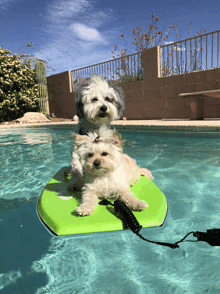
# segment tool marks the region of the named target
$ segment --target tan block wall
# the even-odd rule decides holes
[[[73,87],[72,83],[73,79],[71,80],[72,73],[69,71],[68,71],[48,77],[47,76],[48,94],[49,98],[50,114],[54,113],[56,117],[60,118],[64,118],[71,119],[76,114],[75,99],[75,92],[73,91]]]
[[[124,116],[128,119],[142,120],[147,119],[176,118],[182,119],[187,118],[193,118],[193,112],[195,107],[207,118],[220,118],[220,99],[216,98],[205,98],[203,103],[197,101],[198,99],[179,97],[179,93],[186,93],[220,89],[220,68],[165,77],[161,77],[161,63],[160,46],[145,50],[142,55],[144,71],[144,80],[125,83],[120,84],[125,93],[125,108]],[[67,118],[71,118],[76,114],[75,101],[75,94],[73,90],[73,79],[70,71],[47,77],[50,109],[50,113],[54,113],[58,117]]]

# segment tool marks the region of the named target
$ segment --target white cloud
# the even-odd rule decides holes
[[[175,42],[171,41],[173,42],[169,42],[165,41],[165,43],[164,41],[165,45],[171,44]]]
[[[58,23],[64,21],[68,18],[78,16],[86,11],[90,6],[90,4],[88,0],[57,0],[47,5],[47,16],[46,18],[50,21]]]
[[[0,0],[0,9],[2,9],[6,10],[8,7],[10,3],[17,1],[18,0]]]
[[[47,6],[44,15],[42,15],[46,21],[46,26],[42,27],[42,29],[48,37],[41,52],[35,52],[35,56],[48,61],[49,66],[56,69],[58,73],[66,70],[70,70],[82,67],[112,59],[112,54],[108,44],[114,39],[117,34],[113,28],[109,29],[108,24],[114,20],[114,11],[101,8],[96,8],[91,4],[91,0],[52,0]],[[108,28],[103,31],[99,28]],[[57,72],[51,72],[51,74],[55,74]]]
[[[90,45],[88,46],[86,41],[82,41],[76,44],[81,48],[77,50],[69,45],[66,50],[61,46],[56,43],[52,43],[48,46],[41,52],[36,52],[35,56],[44,60],[48,60],[48,65],[57,71],[51,71],[47,70],[47,76],[53,74],[57,74],[57,73],[84,67],[88,66],[102,62],[112,59],[112,55],[110,50],[104,49],[106,50],[94,50],[95,46],[92,42],[89,42]],[[92,54],[89,53],[92,52]]]
[[[103,39],[100,33],[95,28],[91,28],[87,26],[80,23],[75,23],[77,24],[73,24],[72,27],[74,31],[80,39],[91,41],[102,41]]]
[[[182,48],[178,46],[175,46],[171,49],[174,51],[185,51],[185,48]],[[172,42],[165,42],[165,45],[173,44],[177,44],[178,42],[179,41],[174,42],[176,41]]]

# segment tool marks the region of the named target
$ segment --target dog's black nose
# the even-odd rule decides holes
[[[93,164],[95,167],[99,167],[101,165],[101,161],[97,159],[93,162]]]
[[[100,108],[100,109],[102,112],[106,112],[107,108],[106,105],[102,105]]]

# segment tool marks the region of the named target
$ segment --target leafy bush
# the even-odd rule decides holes
[[[18,118],[23,116],[25,113],[30,111],[35,112],[39,111],[39,105],[38,101],[39,97],[36,78],[34,69],[30,67],[29,59],[21,59],[28,55],[24,54],[19,56],[15,53],[14,55],[7,55],[12,53],[10,50],[4,49],[0,47],[0,122],[14,120]]]

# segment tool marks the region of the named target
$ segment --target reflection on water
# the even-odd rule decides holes
[[[0,290],[4,289],[7,286],[11,284],[16,282],[18,279],[22,277],[21,271],[19,270],[17,271],[11,271],[8,273],[0,274]]]
[[[19,142],[21,141],[14,139],[16,140],[4,140],[4,138],[1,138],[0,141],[0,145],[4,145],[19,144],[29,144],[31,145],[45,143],[52,143],[50,139],[50,135],[48,134],[38,134],[34,135],[32,134],[28,134],[23,136],[23,142]]]
[[[37,293],[71,293],[75,291],[75,293],[91,293],[91,284],[96,273],[96,257],[93,251],[89,250],[81,244],[80,249],[77,245],[71,238],[59,239],[53,237],[51,240],[51,244],[48,249],[49,253],[46,254],[41,260],[33,262],[31,269],[36,272],[42,272],[47,275],[48,281],[46,286],[38,289]],[[72,288],[74,283],[74,289]],[[75,246],[72,245],[75,243]]]

